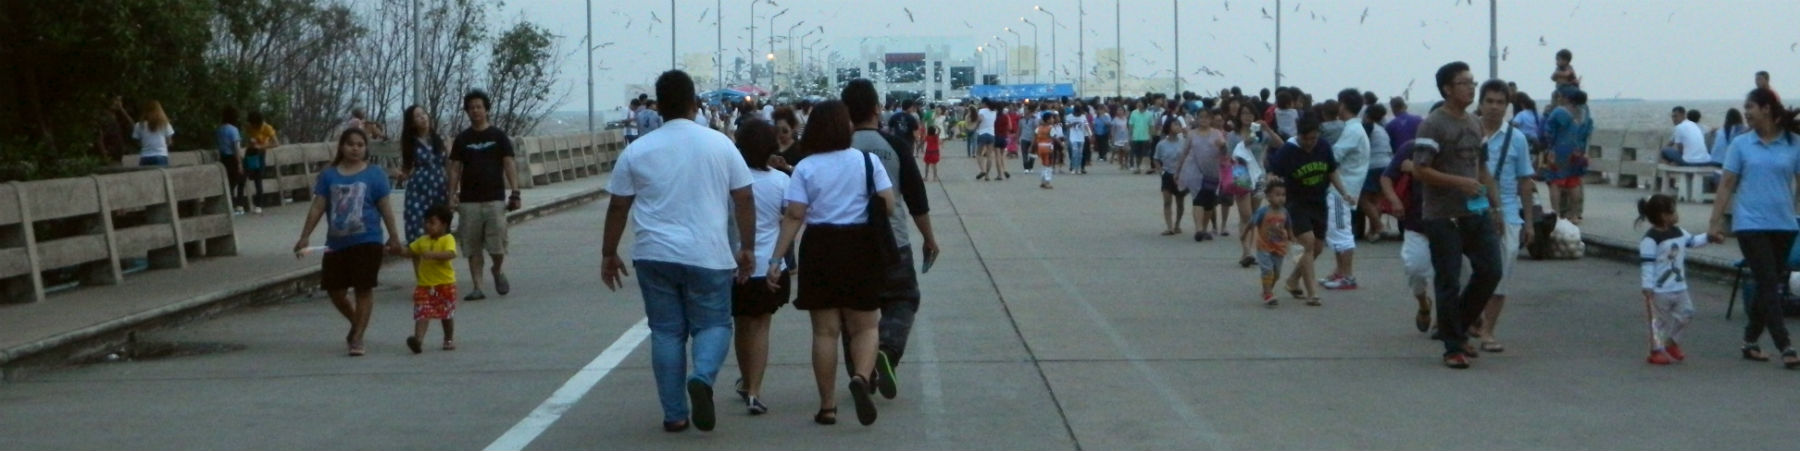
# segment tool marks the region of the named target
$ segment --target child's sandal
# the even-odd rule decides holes
[[[1748,360],[1761,362],[1765,362],[1769,360],[1769,356],[1765,355],[1758,345],[1752,344],[1747,344],[1740,349],[1742,358]]]
[[[1791,370],[1800,369],[1800,353],[1797,353],[1796,350],[1790,348],[1785,350],[1781,354],[1782,358],[1782,362],[1785,368]]]

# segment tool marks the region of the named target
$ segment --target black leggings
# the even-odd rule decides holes
[[[1784,323],[1782,304],[1789,273],[1787,255],[1796,240],[1796,231],[1741,231],[1736,234],[1740,249],[1751,272],[1756,285],[1753,300],[1747,300],[1748,322],[1744,337],[1746,343],[1757,343],[1766,329],[1778,351],[1790,348],[1789,335]]]
[[[224,166],[228,178],[230,195],[234,208],[238,208],[243,209],[248,207],[244,193],[244,188],[246,177],[244,172],[239,162],[239,157],[232,155],[222,155],[220,162]]]

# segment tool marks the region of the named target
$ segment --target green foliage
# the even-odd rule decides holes
[[[526,21],[519,21],[498,36],[493,42],[488,67],[489,84],[496,97],[495,124],[515,135],[529,135],[547,113],[552,102],[551,89],[559,73],[560,61],[556,58],[555,47],[558,37],[542,26]]]

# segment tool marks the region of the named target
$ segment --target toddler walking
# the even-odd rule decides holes
[[[1704,246],[1708,243],[1707,235],[1692,235],[1675,225],[1678,221],[1674,197],[1664,194],[1655,194],[1638,202],[1639,222],[1648,221],[1652,226],[1640,242],[1642,288],[1651,331],[1652,347],[1647,362],[1656,366],[1682,361],[1685,357],[1678,342],[1682,331],[1691,320],[1693,308],[1685,280],[1685,265],[1686,249]]]
[[[422,353],[422,342],[431,320],[441,320],[444,340],[442,350],[455,350],[453,313],[456,307],[457,291],[455,272],[451,264],[458,256],[455,238],[447,232],[455,214],[445,205],[436,205],[427,210],[424,226],[426,234],[419,237],[401,251],[402,255],[415,260],[417,283],[413,296],[414,304],[414,334],[405,340],[409,348],[415,354]]]
[[[928,132],[925,138],[925,150],[923,160],[926,165],[926,170],[923,178],[928,181],[942,181],[938,177],[938,164],[941,160],[940,136],[940,129],[934,125],[928,127]]]
[[[1256,245],[1255,259],[1260,268],[1263,305],[1272,309],[1278,305],[1278,301],[1273,292],[1276,281],[1280,279],[1280,270],[1288,250],[1291,237],[1290,221],[1285,205],[1285,186],[1280,179],[1271,179],[1266,182],[1264,197],[1267,204],[1256,211],[1251,219],[1246,238]]]

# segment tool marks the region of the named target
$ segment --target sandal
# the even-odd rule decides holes
[[[362,343],[353,343],[349,345],[348,354],[350,356],[356,357],[365,355],[366,351]]]
[[[1421,332],[1427,332],[1431,326],[1431,314],[1430,310],[1422,309],[1417,312],[1415,319],[1415,327]]]
[[[441,350],[452,351],[457,349],[457,347],[453,340],[445,340]]]
[[[860,376],[853,376],[849,385],[850,391],[853,399],[858,420],[862,425],[867,426],[873,424],[877,419],[877,411],[870,394],[872,388],[866,377]]]
[[[1754,361],[1763,362],[1769,361],[1769,357],[1765,354],[1763,352],[1758,345],[1752,344],[1747,344],[1740,349],[1743,359]]]
[[[1244,268],[1248,268],[1257,263],[1253,257],[1245,256],[1238,261],[1239,265]]]
[[[1795,349],[1791,349],[1784,350],[1781,354],[1784,367],[1789,370],[1800,369],[1800,353],[1797,353]]]
[[[823,425],[836,425],[836,418],[837,408],[828,408],[826,409],[821,409],[815,414],[814,421],[815,423]]]
[[[1315,296],[1307,299],[1305,304],[1308,306],[1317,307],[1322,306],[1321,298]]]
[[[1166,230],[1161,233],[1161,236],[1170,236],[1175,235],[1179,232],[1177,232],[1173,230]]]

